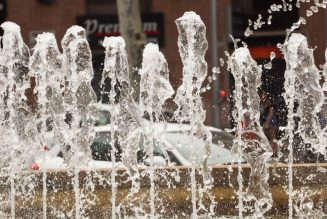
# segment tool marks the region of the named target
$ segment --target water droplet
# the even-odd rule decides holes
[[[224,59],[222,58],[219,59],[220,65],[222,67],[223,67],[225,63],[224,64]]]
[[[269,62],[265,64],[264,63],[264,68],[267,69],[272,69],[272,64],[273,63]]]
[[[278,43],[277,46],[277,48],[281,49],[283,46],[281,43]]]
[[[213,75],[214,74],[219,72],[219,68],[217,67],[213,67],[212,70]]]
[[[248,37],[253,34],[253,32],[248,26],[244,34],[247,38]]]
[[[270,59],[273,60],[276,56],[275,52],[272,51],[270,54]]]
[[[319,10],[320,9],[316,6],[311,6],[310,8],[313,12],[317,13]]]
[[[271,11],[279,11],[280,9],[279,5],[275,4],[274,4],[270,6]]]
[[[311,10],[307,10],[306,13],[307,16],[309,17],[313,15],[313,12]]]
[[[287,10],[287,2],[286,4],[285,0],[281,0],[283,1],[283,11],[286,12]]]

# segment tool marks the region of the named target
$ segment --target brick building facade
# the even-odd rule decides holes
[[[44,3],[48,1],[36,0],[7,0],[7,16],[6,20],[15,22],[21,26],[23,38],[29,46],[33,46],[33,40],[37,33],[47,31],[54,32],[59,44],[67,29],[71,26],[77,24],[77,17],[85,15],[111,15],[116,14],[116,7],[115,0],[57,0],[49,1],[50,4]],[[207,27],[207,36],[209,47],[206,57],[209,73],[212,68],[210,55],[212,42],[211,36],[210,7],[210,0],[140,0],[141,4],[141,11],[145,13],[152,13],[159,12],[164,15],[164,45],[161,49],[167,59],[170,71],[170,80],[176,90],[181,83],[182,67],[182,63],[179,56],[177,44],[177,39],[178,35],[176,26],[174,22],[178,17],[182,16],[185,11],[194,11],[200,15]],[[316,14],[307,20],[307,25],[300,29],[308,38],[310,47],[318,47],[315,51],[317,65],[325,63],[324,53],[327,43],[327,10],[321,10]],[[218,42],[218,57],[225,57],[223,52],[230,49],[230,39],[228,36],[232,30],[232,0],[217,0]],[[222,101],[219,105],[219,111],[221,112],[220,127],[228,127],[230,124],[230,108],[229,101]],[[224,70],[220,75],[218,80],[220,88],[225,89],[229,95],[230,87],[230,74]],[[213,113],[211,100],[212,96],[209,90],[204,95],[205,102],[205,107],[208,111],[207,116],[207,123],[212,124],[212,117]],[[302,7],[299,12],[299,16],[305,16],[307,8]],[[102,50],[94,52],[104,54]],[[100,62],[95,62],[98,66]]]
[[[32,47],[33,41],[31,38],[33,38],[33,33],[50,31],[55,33],[59,46],[62,38],[68,28],[76,23],[76,16],[85,14],[86,8],[85,0],[58,0],[51,4],[47,4],[37,0],[31,0],[27,1],[23,0],[7,0],[7,18],[6,20],[14,22],[21,26],[22,35],[26,44]]]

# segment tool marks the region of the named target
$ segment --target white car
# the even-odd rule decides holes
[[[205,142],[201,139],[194,137],[193,138],[187,134],[191,129],[190,125],[180,124],[173,124],[169,123],[166,128],[164,136],[160,142],[154,145],[153,149],[154,157],[154,165],[159,166],[166,165],[168,160],[170,164],[181,166],[191,166],[193,162],[200,165],[203,159]],[[108,168],[112,167],[111,148],[111,125],[95,126],[96,135],[93,143],[91,146],[93,160],[91,160],[85,168]],[[219,129],[212,127],[208,127],[208,128],[212,134],[211,154],[208,160],[208,165],[221,164],[228,164],[233,162],[231,150],[234,137],[228,133]],[[35,161],[31,166],[31,169],[62,169],[67,167],[62,158],[57,156],[59,151],[57,145],[51,146],[49,151],[44,151]],[[141,138],[139,146],[140,149],[137,154],[140,165],[146,165],[150,163],[144,152],[143,140]],[[119,144],[115,144],[116,149],[115,160],[118,166],[122,166],[121,157],[122,149]],[[156,125],[155,129],[162,129],[163,125]],[[192,147],[195,153],[192,159]]]
[[[164,165],[166,162],[166,157],[168,154],[168,160],[175,165],[187,166],[191,166],[192,162],[201,163],[203,159],[205,142],[201,139],[195,137],[191,137],[187,134],[191,129],[190,125],[169,123],[165,131],[165,137],[161,139],[160,143],[154,144],[154,165]],[[219,129],[212,127],[207,127],[212,134],[211,154],[208,160],[208,164],[228,164],[233,162],[231,150],[230,150],[232,146],[234,137],[228,133]],[[93,158],[103,160],[111,161],[110,151],[111,149],[110,140],[110,125],[98,127],[96,128],[97,132],[95,140],[91,147],[93,152],[92,151]],[[143,141],[141,138],[139,147],[138,158],[139,162],[148,163],[149,162],[145,156]],[[117,153],[116,161],[120,159],[119,153],[121,153],[122,149],[116,145]],[[162,129],[162,125],[156,125],[153,129]],[[192,157],[192,146],[195,153],[194,160]]]

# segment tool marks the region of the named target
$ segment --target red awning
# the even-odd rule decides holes
[[[283,56],[280,50],[275,46],[256,46],[254,47],[249,47],[250,53],[253,59],[259,60],[260,59],[270,59],[270,55],[272,51],[275,52],[275,57],[276,59],[280,59],[284,57]]]

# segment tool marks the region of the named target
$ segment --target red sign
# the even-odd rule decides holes
[[[264,59],[270,59],[270,55],[272,51],[273,52],[275,53],[275,58],[278,59],[284,58],[281,52],[277,47],[273,46],[254,46],[249,48],[252,58],[257,60]]]

